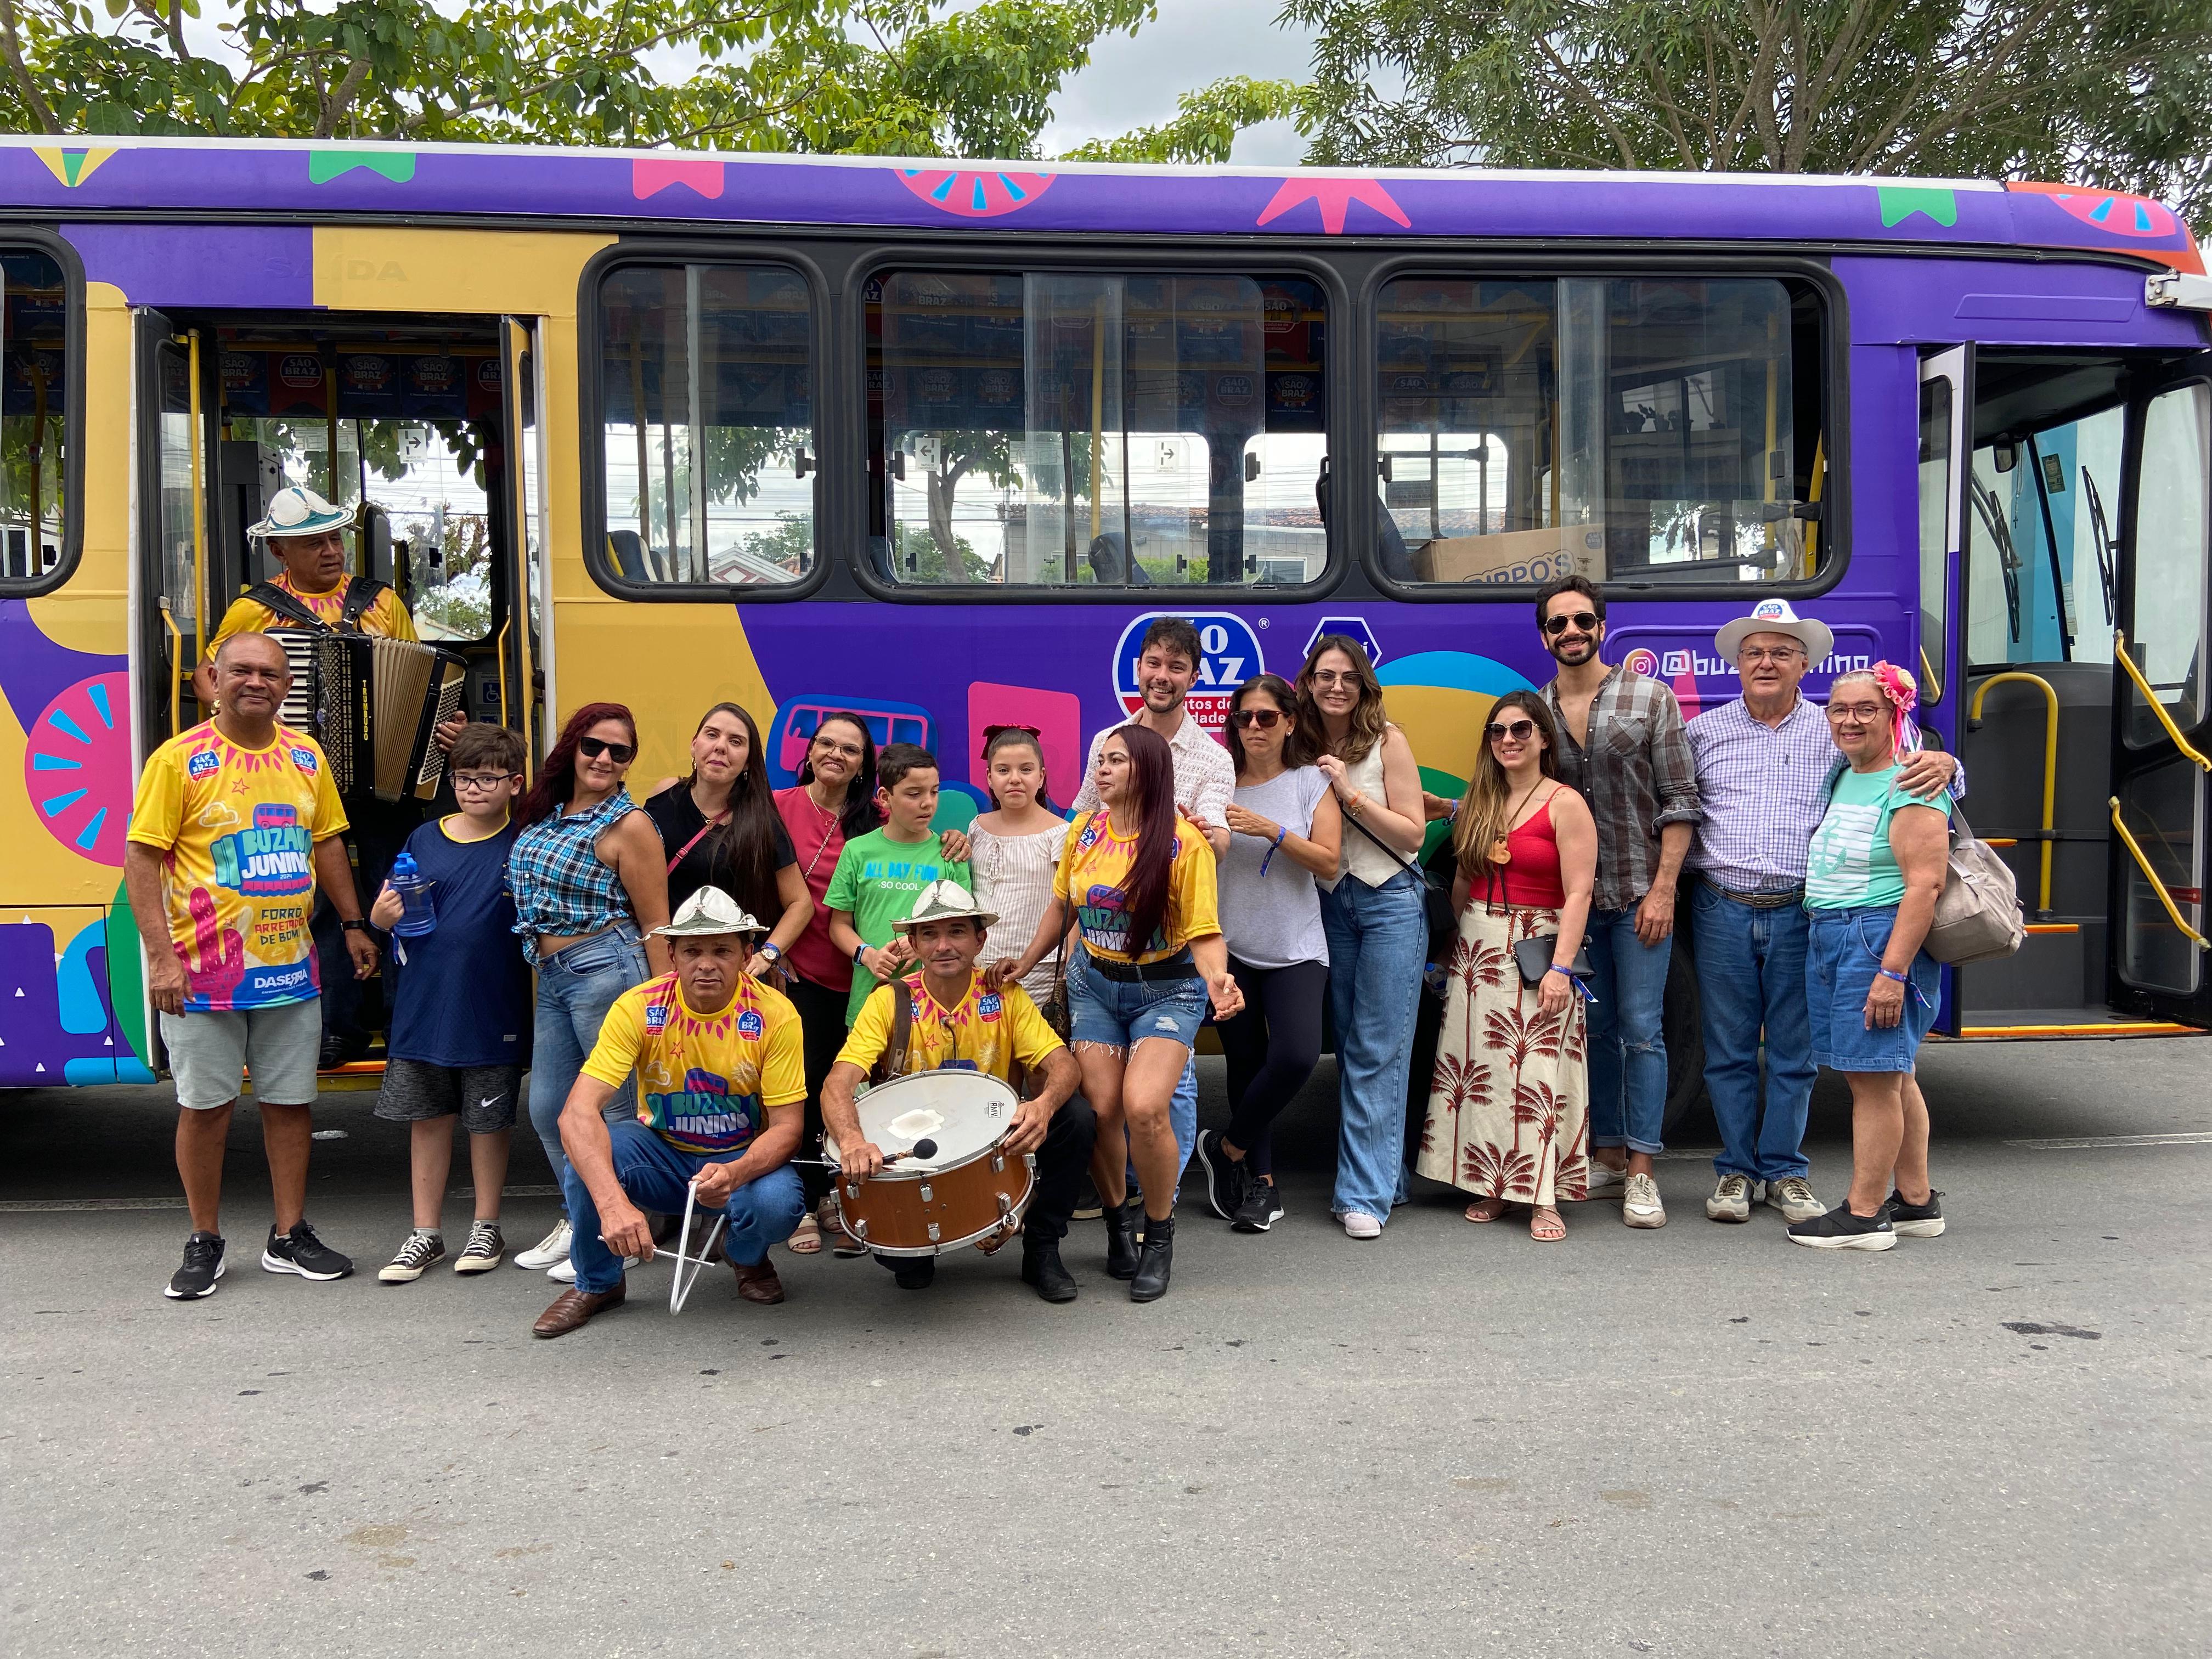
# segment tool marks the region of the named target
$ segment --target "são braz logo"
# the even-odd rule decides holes
[[[1186,711],[1207,734],[1218,737],[1226,724],[1231,696],[1243,681],[1265,670],[1257,635],[1244,619],[1232,613],[1200,613],[1187,616],[1198,632],[1202,649],[1195,681],[1185,703]],[[1133,716],[1144,708],[1140,676],[1140,643],[1148,627],[1158,618],[1178,612],[1149,612],[1138,615],[1127,625],[1116,645],[1113,672],[1115,693],[1126,714]]]

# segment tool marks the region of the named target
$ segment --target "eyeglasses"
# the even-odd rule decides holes
[[[597,758],[605,755],[618,764],[627,764],[634,759],[636,751],[634,744],[610,742],[586,736],[580,738],[577,746],[579,752],[587,758]]]
[[[1754,665],[1771,662],[1778,665],[1784,665],[1808,653],[1796,647],[1747,647],[1739,653],[1741,661]]]
[[[1262,730],[1271,730],[1283,719],[1280,711],[1273,709],[1240,709],[1233,711],[1230,717],[1233,725],[1241,729],[1256,726]]]
[[[811,746],[811,751],[838,754],[852,759],[859,759],[865,751],[857,744],[841,742],[824,735],[815,738]]]
[[[1357,671],[1336,671],[1317,670],[1309,677],[1313,685],[1334,688],[1348,686],[1356,687],[1362,684],[1361,677]]]
[[[453,774],[453,782],[456,791],[484,792],[495,791],[519,775],[502,772],[495,773]]]
[[[1844,724],[1849,723],[1871,724],[1882,720],[1884,713],[1882,706],[1875,704],[1859,704],[1840,705],[1831,703],[1826,711],[1831,723]]]
[[[1535,734],[1536,727],[1533,720],[1523,719],[1509,723],[1490,722],[1486,728],[1488,738],[1492,740],[1508,739],[1516,742],[1527,742]]]
[[[1547,617],[1542,624],[1543,631],[1555,637],[1564,633],[1571,626],[1585,633],[1595,628],[1601,619],[1594,613],[1587,610],[1566,615],[1556,615]]]

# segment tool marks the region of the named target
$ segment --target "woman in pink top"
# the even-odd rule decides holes
[[[1552,1243],[1565,1236],[1557,1204],[1586,1197],[1589,1125],[1583,990],[1567,970],[1581,947],[1595,880],[1597,836],[1587,804],[1557,780],[1555,727],[1541,697],[1516,690],[1493,705],[1476,769],[1457,816],[1454,841],[1459,861],[1452,902],[1461,921],[1449,963],[1443,1028],[1416,1172],[1476,1194],[1465,1213],[1469,1222],[1492,1223],[1513,1203],[1529,1206],[1533,1239]],[[1512,945],[1535,936],[1552,939],[1551,967],[1534,988],[1522,979]]]

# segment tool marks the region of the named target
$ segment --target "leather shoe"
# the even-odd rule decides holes
[[[738,1293],[744,1300],[764,1305],[781,1304],[785,1298],[784,1291],[774,1265],[764,1258],[761,1262],[750,1265],[732,1262],[736,1277]]]
[[[892,1261],[896,1283],[899,1288],[906,1290],[927,1289],[933,1282],[936,1268],[936,1260],[933,1255],[915,1258],[899,1258]]]
[[[1040,1297],[1050,1304],[1063,1304],[1078,1298],[1079,1285],[1062,1263],[1056,1240],[1026,1238],[1024,1243],[1021,1275],[1023,1281],[1035,1288]]]
[[[582,1326],[597,1314],[623,1304],[627,1287],[619,1282],[612,1290],[603,1292],[588,1292],[572,1287],[564,1291],[538,1319],[532,1328],[534,1336],[547,1339],[561,1336]]]
[[[1127,1280],[1138,1271],[1138,1249],[1135,1235],[1137,1216],[1142,1212],[1129,1206],[1109,1204],[1103,1207],[1103,1217],[1108,1232],[1107,1273],[1115,1279]]]
[[[1172,1258],[1174,1223],[1172,1218],[1164,1220],[1146,1220],[1146,1230],[1136,1272],[1131,1281],[1129,1295],[1132,1302],[1146,1303],[1158,1299],[1168,1288]]]

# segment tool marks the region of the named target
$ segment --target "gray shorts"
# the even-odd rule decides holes
[[[319,1001],[311,1000],[270,1007],[161,1016],[161,1029],[180,1108],[212,1110],[237,1099],[250,1068],[257,1099],[266,1105],[313,1105],[317,1097],[317,1069],[323,1027]]]
[[[409,1059],[389,1060],[373,1115],[395,1123],[429,1121],[458,1115],[470,1134],[490,1133],[511,1128],[515,1121],[523,1069],[522,1066],[450,1066]]]

